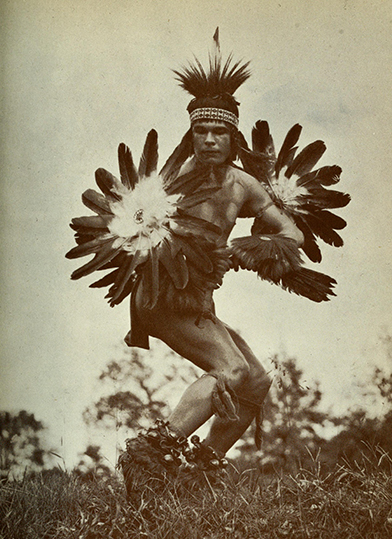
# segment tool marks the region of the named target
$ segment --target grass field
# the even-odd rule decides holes
[[[96,539],[100,538],[155,539],[198,539],[327,538],[388,539],[392,537],[392,462],[387,454],[379,454],[374,462],[366,461],[354,466],[337,467],[333,473],[321,478],[316,462],[314,471],[302,471],[295,476],[263,476],[254,469],[238,473],[232,466],[225,482],[216,488],[205,482],[205,488],[194,491],[184,489],[179,482],[167,481],[159,496],[147,488],[136,507],[127,502],[121,478],[114,475],[87,480],[73,473],[68,473],[58,469],[26,477],[20,482],[3,481],[0,492],[0,538],[5,539],[38,539],[61,538]]]

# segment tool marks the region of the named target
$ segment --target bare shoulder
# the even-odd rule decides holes
[[[267,197],[268,195],[266,190],[258,180],[243,170],[232,166],[229,166],[230,174],[235,180],[237,182],[242,185],[245,191],[248,195],[250,197],[254,196],[263,197],[264,193]]]
[[[262,209],[271,203],[271,199],[268,193],[258,180],[243,170],[235,167],[230,167],[230,174],[235,180],[237,184],[241,185],[244,193],[243,203],[239,217],[253,217]]]

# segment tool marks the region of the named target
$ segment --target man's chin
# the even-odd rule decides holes
[[[204,164],[217,165],[223,164],[225,160],[222,156],[223,155],[216,153],[218,154],[202,154],[198,156],[197,157],[200,162]]]

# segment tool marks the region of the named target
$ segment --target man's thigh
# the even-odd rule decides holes
[[[247,362],[225,325],[219,320],[202,319],[199,325],[195,325],[195,315],[182,314],[168,310],[161,310],[157,309],[149,312],[145,311],[139,315],[150,335],[163,341],[176,352],[207,372],[214,370],[223,372],[241,366],[247,366]]]
[[[241,335],[240,335],[228,325],[224,324],[227,331],[230,335],[237,347],[242,353],[250,368],[251,377],[257,376],[258,377],[264,377],[268,378],[268,374],[261,362],[256,356]]]

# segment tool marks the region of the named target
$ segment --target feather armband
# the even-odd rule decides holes
[[[281,286],[285,290],[307,298],[316,302],[326,301],[335,295],[332,289],[336,282],[333,278],[318,272],[302,267],[302,262],[299,250],[294,240],[280,235],[269,235],[255,235],[237,238],[233,239],[231,245],[231,254],[232,264],[234,269],[240,268],[256,272],[260,278]]]
[[[231,248],[233,264],[240,268],[257,272],[258,276],[263,279],[278,283],[282,276],[289,271],[294,271],[300,268],[301,263],[301,259],[299,251],[295,241],[289,238],[278,235],[269,235],[255,235],[237,238],[232,241]]]

